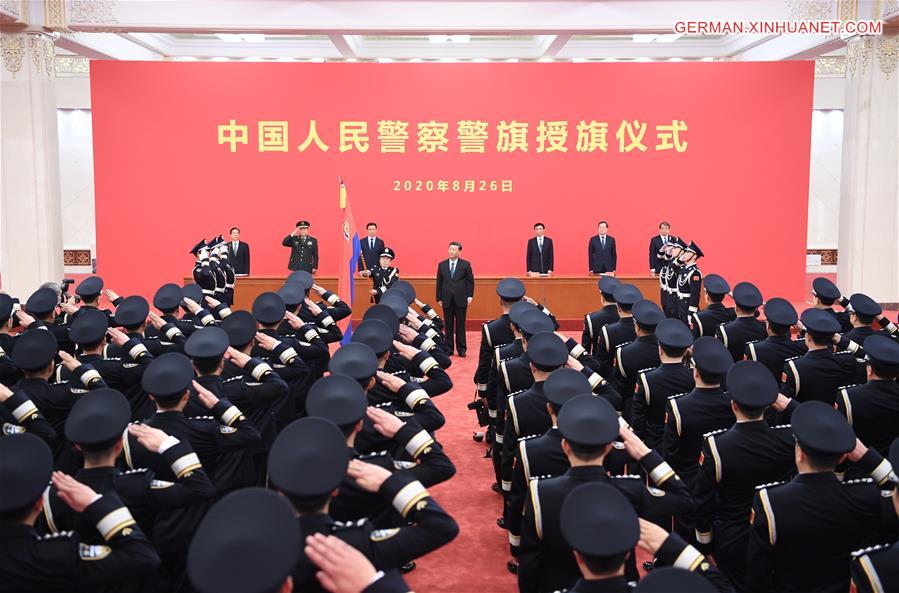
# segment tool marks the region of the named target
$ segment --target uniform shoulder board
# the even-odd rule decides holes
[[[879,551],[880,550],[885,549],[889,546],[885,544],[880,544],[872,546],[853,551],[851,554],[853,558],[857,558],[873,552]]]
[[[778,481],[776,482],[772,482],[759,485],[755,486],[755,489],[758,491],[765,489],[776,487],[782,485],[786,483],[786,481]]]
[[[873,484],[873,478],[858,478],[860,479],[854,479],[841,482],[845,485]]]
[[[61,531],[42,535],[36,535],[37,539],[44,541],[48,540],[63,539],[69,538],[74,535],[74,531]]]
[[[388,454],[388,450],[381,450],[383,451],[374,452],[361,455],[360,454],[359,460],[364,459],[378,457],[386,456]]]
[[[393,464],[395,468],[401,470],[413,468],[417,465],[415,462],[394,460]]]
[[[667,397],[668,400],[672,400],[680,398],[687,395],[689,393],[683,392],[685,393],[675,394]]]
[[[633,474],[624,474],[620,475],[617,475],[609,476],[615,479],[633,479],[642,480],[641,476]]]
[[[776,425],[771,428],[773,429],[791,429],[791,424],[783,424],[779,425]]]
[[[348,522],[335,521],[332,526],[332,532],[362,527],[366,522],[368,518],[364,518],[356,521],[346,521]]]
[[[730,428],[722,428],[724,429],[720,429],[708,432],[703,434],[703,438],[705,438],[726,432]]]

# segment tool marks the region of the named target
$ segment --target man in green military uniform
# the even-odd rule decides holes
[[[319,256],[317,239],[308,234],[308,230],[310,225],[308,221],[302,220],[297,222],[294,231],[283,239],[282,245],[291,248],[291,252],[288,269],[292,271],[304,270],[312,274],[317,272]]]

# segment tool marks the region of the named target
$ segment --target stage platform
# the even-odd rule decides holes
[[[553,277],[521,278],[527,289],[527,295],[550,309],[565,330],[581,329],[584,314],[597,309],[599,305],[598,276],[555,276]],[[495,318],[499,313],[498,298],[495,291],[497,284],[504,276],[477,276],[474,299],[469,308],[467,322],[468,329],[477,329],[482,322]],[[284,277],[260,276],[238,277],[235,287],[235,308],[250,310],[254,299],[262,292],[275,291],[283,285]],[[360,320],[370,305],[370,280],[362,278],[355,278],[355,297],[352,306],[354,320]],[[659,286],[658,277],[645,276],[617,276],[622,282],[635,284],[649,300],[659,303]],[[402,277],[414,285],[419,299],[436,308],[435,277]],[[327,290],[336,290],[337,277],[318,277],[315,281]],[[185,283],[193,282],[191,278],[184,278]],[[345,299],[350,295],[339,295]]]

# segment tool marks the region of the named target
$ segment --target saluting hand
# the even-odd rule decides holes
[[[195,314],[200,311],[201,307],[197,302],[189,298],[184,297],[183,301],[186,306],[191,313]]]
[[[210,296],[205,296],[205,300],[210,306],[214,308],[219,306],[221,303],[220,301]]]
[[[374,581],[377,574],[375,568],[361,552],[334,536],[317,533],[306,538],[305,554],[320,570],[315,574],[324,589],[332,593],[360,593]]]
[[[406,383],[405,381],[394,375],[385,372],[379,369],[376,373],[377,378],[384,387],[394,393],[398,392]]]
[[[408,345],[394,339],[393,345],[399,353],[400,357],[406,360],[411,361],[420,351],[416,348],[412,346]]]
[[[640,538],[638,542],[638,546],[652,555],[654,555],[668,537],[669,533],[661,527],[647,520],[639,518],[640,530]]]
[[[16,315],[19,320],[21,325],[27,328],[29,326],[35,322],[35,318],[30,315],[22,309],[18,309],[16,312]]]
[[[80,365],[79,361],[69,353],[63,350],[59,350],[58,354],[64,367],[69,371],[72,372]]]
[[[315,315],[319,315],[322,311],[321,307],[308,298],[307,297],[304,301],[310,311]]]
[[[375,407],[369,406],[366,412],[367,417],[372,421],[374,427],[379,433],[388,438],[392,439],[400,429],[404,426],[404,422],[394,415],[384,410]]]
[[[256,341],[260,347],[267,351],[271,351],[280,344],[280,341],[269,335],[262,332],[257,332],[255,336]]]
[[[634,459],[638,461],[647,455],[651,450],[633,431],[626,421],[620,420],[620,434],[621,440],[625,447],[626,452]]]
[[[154,312],[151,311],[148,316],[150,321],[154,328],[160,330],[166,322],[158,315]]]
[[[368,492],[378,492],[381,486],[391,475],[390,471],[379,466],[353,459],[349,464],[347,475],[354,480],[359,487]]]
[[[60,471],[54,471],[52,475],[52,482],[57,490],[57,494],[61,500],[73,510],[78,513],[82,512],[100,496],[98,493],[86,485],[76,480],[70,476]]]
[[[296,315],[289,311],[285,311],[285,318],[290,326],[295,330],[299,330],[305,323]]]
[[[0,403],[2,403],[9,399],[14,393],[6,386],[0,383]]]
[[[129,433],[136,438],[140,444],[150,451],[157,452],[162,444],[169,436],[163,431],[145,424],[133,424],[128,427]]]
[[[197,381],[193,379],[192,385],[197,394],[198,398],[205,407],[212,410],[216,404],[220,401],[218,397],[210,391],[204,387]]]
[[[110,337],[115,345],[120,347],[124,345],[129,339],[127,334],[116,328],[108,328],[107,333]]]
[[[405,342],[410,343],[418,337],[418,333],[413,329],[406,325],[399,325],[399,335]]]
[[[224,355],[225,359],[229,360],[242,369],[250,359],[249,355],[246,354],[234,348],[229,346]]]

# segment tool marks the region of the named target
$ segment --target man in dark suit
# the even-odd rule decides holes
[[[588,250],[588,262],[590,274],[610,273],[614,273],[617,266],[617,256],[615,238],[607,234],[608,224],[606,221],[600,221],[598,225],[598,234],[590,239]]]
[[[234,269],[235,275],[249,275],[250,271],[250,253],[248,244],[239,240],[240,236],[240,230],[237,226],[230,228],[230,241],[227,245],[229,260]]]
[[[677,238],[670,235],[670,224],[666,221],[662,221],[659,225],[659,233],[651,238],[649,249],[649,263],[650,273],[654,275],[658,274],[663,266],[666,262],[660,256],[661,247],[665,244]]]
[[[554,268],[554,252],[552,239],[544,236],[545,230],[545,225],[539,222],[534,225],[535,236],[528,241],[526,258],[527,272],[529,276],[544,274],[551,276]]]
[[[459,242],[454,241],[449,244],[448,259],[440,262],[438,266],[436,278],[436,299],[444,310],[445,336],[452,356],[454,346],[460,357],[465,357],[467,349],[465,333],[465,323],[467,307],[473,299],[475,281],[470,263],[458,257],[463,247]]]
[[[385,247],[385,242],[377,236],[378,228],[376,222],[369,222],[366,226],[368,236],[359,241],[362,255],[358,262],[358,271],[362,271],[365,269],[370,269],[378,265],[379,258]],[[365,267],[363,267],[363,258],[364,262]]]

